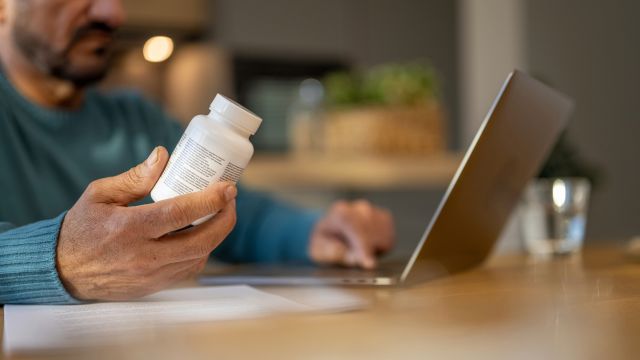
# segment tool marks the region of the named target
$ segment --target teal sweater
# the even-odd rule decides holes
[[[184,130],[156,106],[133,93],[104,94],[92,89],[88,92],[81,108],[73,111],[61,111],[43,108],[30,102],[15,90],[7,79],[0,73],[0,215],[0,303],[71,303],[75,302],[61,284],[56,268],[56,245],[61,223],[67,210],[72,206],[91,180],[118,174],[143,161],[156,145],[163,145],[171,150]],[[308,261],[306,251],[310,230],[319,216],[315,213],[300,210],[275,201],[264,195],[241,188],[237,201],[238,222],[232,233],[212,254],[221,260],[231,262],[263,262]]]

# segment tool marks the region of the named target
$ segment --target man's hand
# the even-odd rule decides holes
[[[72,296],[82,300],[124,300],[142,296],[159,290],[177,281],[201,271],[211,253],[231,231],[236,221],[235,205],[236,187],[229,183],[216,183],[202,191],[146,205],[131,207],[126,206],[148,195],[164,169],[168,158],[167,151],[160,146],[154,150],[145,162],[118,176],[96,180],[90,184],[77,202],[68,212],[61,227],[57,248],[57,265],[61,280]],[[217,212],[213,218],[198,226],[176,232],[202,217]]]
[[[348,266],[359,266],[369,270],[376,266],[376,255],[391,250],[395,241],[395,233],[392,216],[389,211],[372,206],[368,201],[360,200],[351,203],[340,201],[334,204],[324,218],[319,221],[312,233],[309,248],[309,253],[312,260],[320,264],[338,264]]]

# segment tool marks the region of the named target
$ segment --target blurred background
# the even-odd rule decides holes
[[[640,50],[637,39],[640,34],[640,3],[632,0],[591,1],[513,0],[215,0],[155,0],[150,8],[149,2],[125,0],[129,23],[121,32],[113,70],[102,86],[106,88],[135,88],[156,101],[185,125],[194,115],[208,112],[208,105],[217,92],[233,97],[265,119],[253,141],[257,152],[243,179],[245,185],[271,192],[280,198],[321,209],[335,199],[364,197],[391,209],[396,216],[400,243],[397,255],[409,251],[423,231],[458,164],[508,73],[517,67],[572,96],[577,106],[567,133],[540,176],[585,176],[594,182],[587,222],[587,243],[625,240],[640,234],[640,169],[638,165],[640,125]],[[521,249],[520,228],[514,216],[499,247],[503,251]]]

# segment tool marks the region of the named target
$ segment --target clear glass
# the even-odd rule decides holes
[[[525,247],[530,254],[539,255],[556,255],[569,254],[580,250],[584,240],[591,183],[585,178],[556,178],[554,179],[538,179],[529,185],[525,192],[521,212],[521,226]]]

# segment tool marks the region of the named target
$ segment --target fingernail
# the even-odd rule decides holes
[[[236,197],[237,193],[237,189],[235,185],[229,185],[225,190],[225,200],[228,202],[232,200]]]
[[[154,149],[146,160],[145,163],[147,167],[151,167],[157,162],[158,158],[158,147],[154,148]]]
[[[367,269],[371,269],[375,268],[376,264],[375,260],[374,260],[370,258],[365,258],[363,262],[364,267]]]

